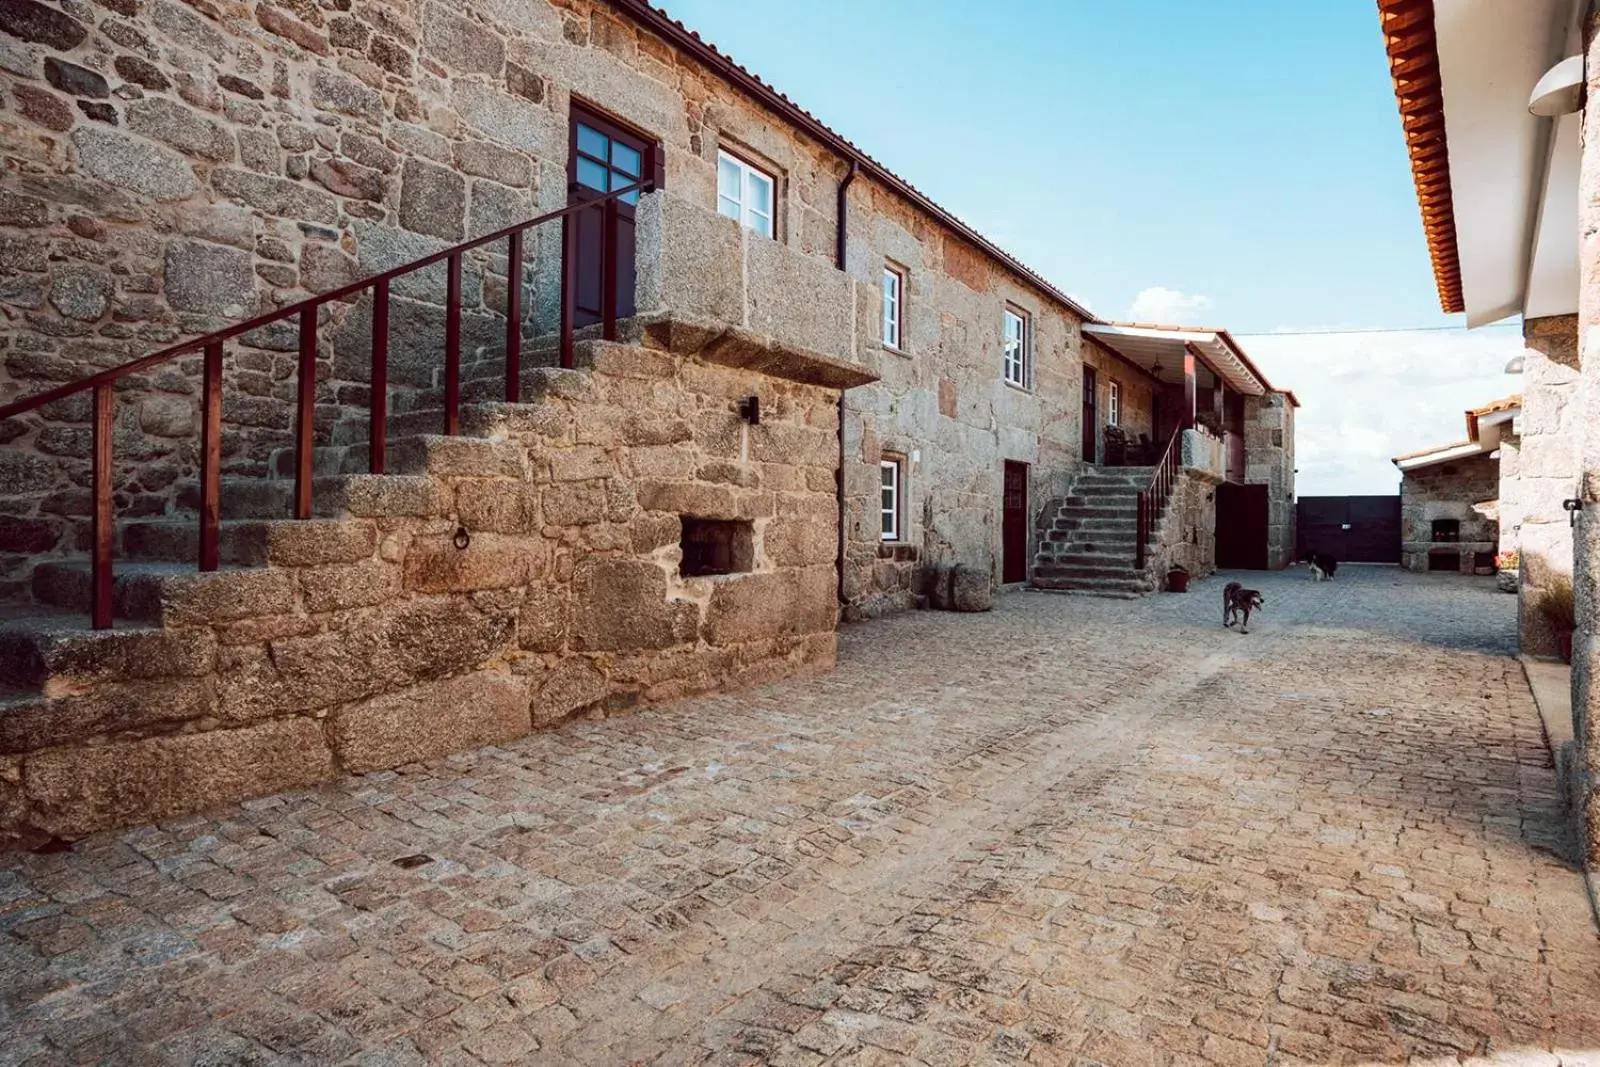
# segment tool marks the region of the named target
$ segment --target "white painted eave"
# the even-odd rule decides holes
[[[1576,312],[1578,289],[1577,254],[1578,118],[1540,118],[1529,113],[1529,98],[1536,84],[1556,62],[1579,50],[1575,0],[1435,0],[1435,18],[1457,247],[1468,326],[1479,326],[1519,314],[1535,317]]]
[[[1472,442],[1454,444],[1427,452],[1409,456],[1393,458],[1392,462],[1403,472],[1435,465],[1461,459],[1471,458],[1483,454],[1487,451],[1480,443]]]

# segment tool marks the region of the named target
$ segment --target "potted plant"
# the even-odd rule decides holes
[[[1564,578],[1556,578],[1539,593],[1535,608],[1551,631],[1555,634],[1563,661],[1570,664],[1572,656],[1573,636],[1576,627],[1575,612],[1575,593],[1571,581]]]
[[[1212,411],[1202,411],[1197,413],[1195,421],[1197,426],[1219,440],[1223,437],[1223,426]]]
[[[1174,564],[1167,573],[1167,585],[1168,591],[1176,593],[1187,593],[1190,575],[1186,568],[1179,564]]]
[[[1497,586],[1500,591],[1510,593],[1517,592],[1519,582],[1520,564],[1520,552],[1516,549],[1497,556],[1495,560],[1497,576]]]

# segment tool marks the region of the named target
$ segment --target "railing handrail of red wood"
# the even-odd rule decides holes
[[[608,203],[635,192],[653,192],[653,180],[646,179],[627,187],[597,196],[469,240],[379,273],[371,275],[326,292],[308,297],[265,314],[177,344],[140,358],[54,388],[18,399],[0,407],[0,421],[29,411],[102,384],[154,367],[186,353],[203,350],[208,344],[227,341],[260,328],[374,287],[499,240],[503,240],[554,220]]]
[[[1149,539],[1155,525],[1166,506],[1174,486],[1181,453],[1183,428],[1181,426],[1174,431],[1164,452],[1156,464],[1147,487],[1139,493],[1138,502],[1136,540],[1136,569],[1142,572],[1146,563]]]
[[[115,534],[112,468],[116,381],[190,353],[204,352],[202,389],[199,570],[214,571],[219,566],[222,384],[224,343],[265,326],[298,318],[298,331],[293,518],[311,518],[319,312],[323,306],[369,290],[373,292],[369,416],[369,471],[378,475],[385,471],[388,397],[389,282],[442,262],[447,264],[443,433],[455,435],[459,428],[461,352],[461,274],[464,254],[503,239],[507,242],[505,397],[508,402],[520,401],[524,233],[532,228],[588,210],[600,210],[604,235],[600,260],[602,337],[615,340],[618,302],[613,258],[616,254],[617,204],[622,197],[655,190],[653,177],[577,200],[562,208],[497,230],[213,332],[174,345],[132,361],[0,406],[0,422],[88,390],[92,392],[91,624],[99,630],[113,623],[113,542]],[[560,366],[573,366],[575,226],[564,226],[560,345]]]

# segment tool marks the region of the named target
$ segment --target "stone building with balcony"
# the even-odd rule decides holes
[[[1219,429],[1192,468],[1292,491],[1292,409],[1218,330],[1166,338],[1191,353],[1146,360],[1087,310],[662,12],[636,0],[191,6],[167,0],[93,6],[18,0],[0,6],[0,361],[0,700],[0,828],[59,837],[503,739],[578,711],[601,712],[830,665],[837,621],[914,607],[952,567],[984,590],[1035,576],[1054,516],[1111,461],[1143,488],[1210,403]],[[1156,523],[1141,529],[1151,553],[1196,550],[1213,521]],[[1121,512],[1106,542],[1127,545]]]

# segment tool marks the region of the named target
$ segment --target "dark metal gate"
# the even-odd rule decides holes
[[[1399,563],[1401,559],[1401,504],[1399,495],[1380,496],[1302,497],[1298,500],[1297,523],[1297,558],[1304,560],[1313,552],[1330,554],[1341,562]]]

